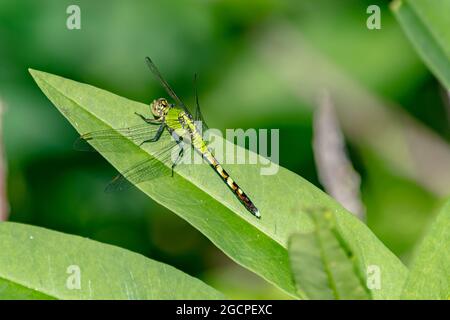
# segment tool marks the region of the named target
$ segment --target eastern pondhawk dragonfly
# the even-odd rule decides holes
[[[146,57],[146,62],[152,72],[175,103],[171,105],[166,98],[156,99],[149,105],[153,118],[148,118],[141,114],[135,113],[144,123],[140,125],[124,128],[96,131],[82,135],[75,143],[75,148],[79,150],[94,150],[92,146],[99,151],[114,151],[115,140],[125,137],[140,146],[146,143],[158,142],[162,144],[157,153],[152,158],[136,164],[119,175],[108,185],[107,191],[123,189],[131,184],[136,184],[150,180],[163,174],[169,174],[168,170],[171,170],[172,177],[174,168],[178,165],[183,157],[186,145],[191,146],[210,165],[249,212],[256,217],[260,218],[259,211],[250,199],[223,168],[216,159],[204,140],[201,133],[206,126],[200,109],[197,90],[195,90],[196,104],[195,117],[191,114],[185,105],[168,84],[150,58]],[[179,150],[175,160],[173,160],[172,150],[178,144]],[[160,139],[166,129],[171,135],[171,139]],[[172,162],[167,166],[160,164]]]

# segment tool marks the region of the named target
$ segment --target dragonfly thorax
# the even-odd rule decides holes
[[[164,117],[168,112],[171,106],[165,98],[160,98],[156,100],[155,100],[150,104],[150,108],[152,113],[156,120],[157,119]]]

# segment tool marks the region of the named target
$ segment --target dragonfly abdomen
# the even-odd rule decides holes
[[[232,191],[238,199],[246,208],[251,214],[260,219],[260,215],[259,211],[247,195],[243,191],[239,186],[230,176],[223,168],[218,162],[213,155],[209,150],[206,144],[197,128],[191,119],[185,114],[181,116],[182,120],[181,122],[183,127],[187,129],[193,146],[208,162],[211,166]]]
[[[205,157],[211,166],[232,191],[238,199],[246,208],[251,214],[260,219],[260,215],[259,211],[247,195],[243,191],[239,186],[222,167],[210,152],[205,153]]]

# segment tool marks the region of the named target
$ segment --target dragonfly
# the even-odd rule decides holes
[[[168,173],[166,170],[170,170],[172,178],[175,168],[183,158],[187,146],[193,148],[210,166],[218,175],[244,207],[255,217],[259,219],[261,215],[258,209],[238,184],[234,181],[217,160],[201,134],[207,126],[203,118],[200,107],[196,83],[197,76],[194,77],[195,97],[196,108],[194,117],[192,114],[163,77],[151,59],[147,56],[145,60],[148,67],[173,101],[171,104],[166,98],[155,99],[149,106],[153,118],[147,117],[139,113],[134,113],[142,120],[142,124],[123,128],[95,131],[81,135],[74,145],[75,149],[86,151],[119,151],[116,149],[118,139],[125,137],[140,146],[149,143],[161,143],[160,147],[153,157],[137,163],[114,178],[106,188],[107,192],[124,189],[132,185],[136,185]],[[169,134],[170,139],[162,139],[166,130]],[[173,147],[177,147],[178,154],[173,157]]]

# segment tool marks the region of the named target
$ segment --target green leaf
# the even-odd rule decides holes
[[[448,200],[441,210],[418,249],[407,281],[403,290],[402,297],[406,299],[450,299],[450,200]]]
[[[138,184],[138,188],[156,201],[174,212],[198,229],[218,247],[235,261],[277,286],[294,297],[299,297],[291,274],[287,249],[288,238],[293,233],[311,230],[312,222],[305,213],[307,209],[319,207],[333,211],[347,243],[354,245],[353,252],[361,258],[362,269],[369,265],[376,264],[384,269],[386,283],[383,289],[374,293],[375,298],[390,298],[399,296],[406,274],[406,268],[370,231],[367,227],[323,192],[305,180],[290,171],[280,167],[275,175],[261,175],[261,168],[267,164],[245,165],[225,165],[226,169],[255,203],[263,217],[259,220],[250,215],[207,164],[198,165],[180,165],[174,177],[162,177]],[[47,96],[81,134],[96,130],[126,127],[143,123],[133,112],[149,114],[149,106],[141,103],[135,102],[94,87],[35,70],[30,70],[36,82]],[[133,164],[150,158],[157,147],[152,144],[146,144],[140,147],[125,138],[119,140],[121,153],[105,152],[101,153],[112,165],[122,172]],[[226,151],[230,152],[235,146],[226,141]],[[215,143],[223,141],[220,137],[216,137]],[[249,152],[236,147],[238,151]],[[126,158],[123,151],[128,151]]]
[[[55,298],[34,290],[13,282],[0,278],[0,301],[5,299],[10,300],[54,300]]]
[[[449,17],[450,9],[450,1],[446,0],[435,0],[431,1],[417,0],[396,0],[392,2],[391,7],[407,36],[414,46],[417,51],[428,67],[449,91],[450,89],[450,21]]]
[[[295,234],[290,238],[289,249],[292,270],[298,290],[303,290],[310,299],[337,300],[352,300],[371,299],[370,294],[365,284],[364,278],[354,261],[355,257],[349,248],[343,241],[336,226],[332,213],[328,211],[317,210],[310,213],[315,225],[313,232]]]
[[[200,281],[168,265],[148,259],[141,255],[113,246],[80,237],[57,232],[38,227],[3,221],[0,225],[0,299],[7,299],[224,299],[223,295]],[[75,276],[80,275],[79,288]]]

